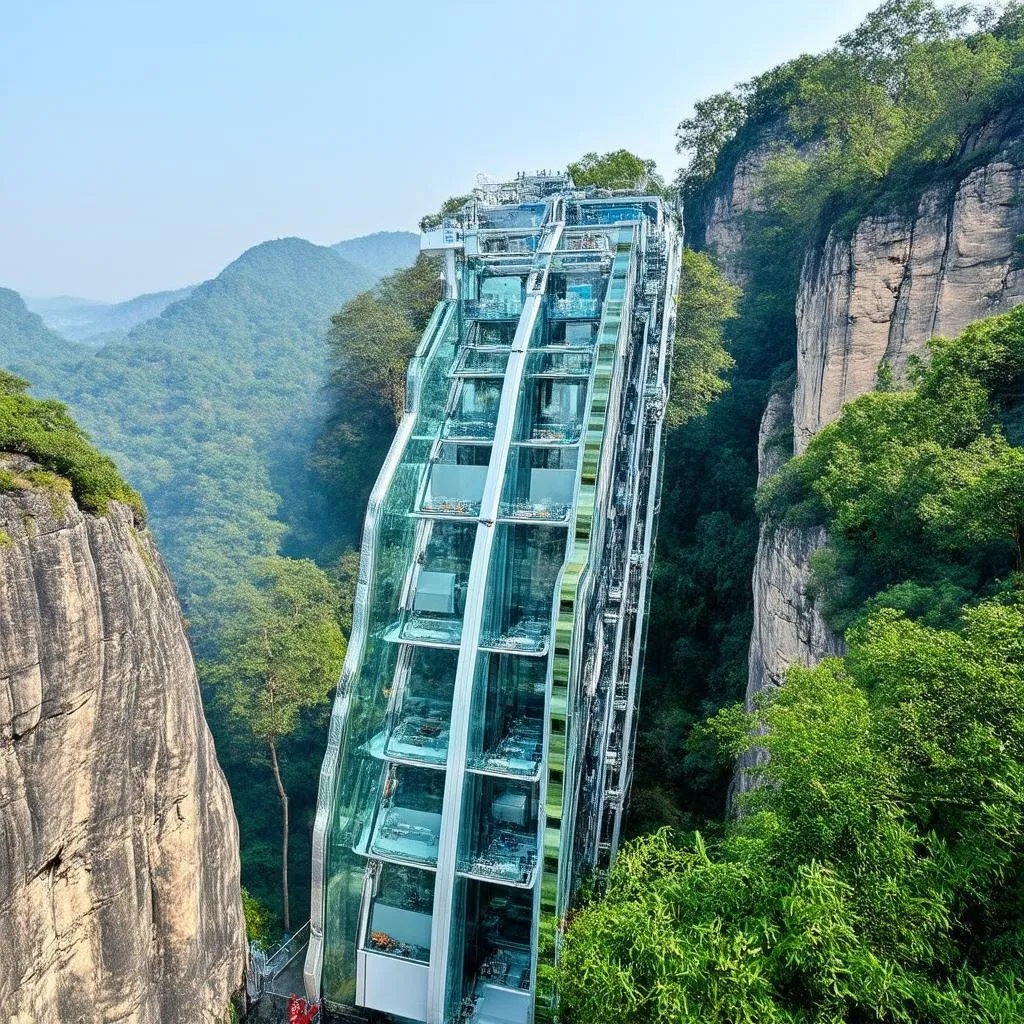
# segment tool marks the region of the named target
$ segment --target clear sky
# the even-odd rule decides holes
[[[176,0],[16,0],[4,6],[0,62],[0,284],[34,296],[69,294],[113,300],[210,278],[248,246],[269,238],[295,234],[322,244],[378,230],[414,229],[419,216],[472,185],[478,172],[506,178],[521,169],[560,168],[586,151],[625,147],[656,160],[667,177],[677,169],[673,129],[695,101],[800,53],[824,49],[875,5],[871,0],[559,0],[495,3],[448,0],[278,0]]]

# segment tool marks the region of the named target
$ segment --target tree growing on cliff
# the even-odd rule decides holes
[[[282,916],[285,932],[290,931],[288,872],[289,808],[279,755],[279,741],[296,729],[303,714],[326,704],[329,693],[337,681],[346,645],[336,615],[339,595],[328,577],[311,561],[274,557],[254,560],[249,579],[213,595],[225,621],[218,658],[203,665],[203,674],[229,718],[243,727],[251,737],[266,748],[281,808],[282,828],[281,875]]]
[[[724,374],[735,364],[724,345],[724,323],[738,316],[737,305],[742,291],[727,281],[707,254],[685,248],[683,252],[677,311],[677,327],[672,369],[672,385],[666,420],[671,427],[678,427],[694,417],[703,415],[709,407],[729,386]]]

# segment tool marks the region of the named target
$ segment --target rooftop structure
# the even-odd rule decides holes
[[[565,916],[580,880],[606,871],[617,849],[630,779],[660,481],[661,430],[669,373],[681,233],[661,198],[576,190],[564,175],[546,173],[480,189],[462,211],[423,236],[423,249],[443,257],[445,288],[409,369],[406,412],[368,504],[350,646],[332,717],[314,834],[311,937],[305,964],[306,994],[337,1010],[364,1008],[427,1024],[524,1024],[552,1013],[554,966]]]

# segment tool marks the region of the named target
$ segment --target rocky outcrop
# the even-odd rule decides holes
[[[704,239],[705,245],[716,257],[723,272],[731,282],[742,285],[747,277],[739,258],[743,245],[745,215],[763,208],[760,191],[766,165],[771,158],[774,144],[772,140],[766,140],[747,151],[739,158],[731,173],[725,180],[723,187],[711,196],[705,212]]]
[[[1007,310],[1024,301],[1024,276],[1016,241],[1024,231],[1024,170],[1005,151],[951,186],[926,192],[913,217],[883,216],[863,220],[849,239],[833,231],[820,254],[807,260],[797,301],[798,373],[792,408],[794,452],[802,452],[816,432],[839,416],[844,403],[874,388],[880,367],[886,360],[897,377],[905,373],[909,356],[921,354],[933,335],[954,336],[973,320]],[[778,684],[788,664],[812,665],[842,648],[806,594],[810,556],[827,540],[821,530],[793,530],[770,522],[763,525],[753,578],[754,626],[750,651],[748,703],[761,688]],[[770,404],[765,416],[779,417]]]
[[[1024,300],[1024,268],[1016,251],[1016,238],[1024,232],[1024,170],[1007,159],[997,159],[969,173],[950,194],[937,188],[925,194],[913,219],[895,216],[869,218],[859,225],[850,240],[832,232],[821,255],[806,266],[798,301],[798,380],[794,403],[794,432],[797,453],[821,427],[835,419],[846,401],[874,388],[879,365],[886,359],[897,376],[905,371],[908,357],[920,354],[931,336],[953,336],[974,320],[1007,310]]]
[[[149,536],[137,529],[131,510],[115,504],[104,518],[85,514],[59,489],[0,493],[0,1019],[20,1024],[99,1022],[190,1024],[225,1020],[230,995],[241,983],[246,941],[240,899],[237,827],[229,795],[204,718],[196,675],[173,587]]]

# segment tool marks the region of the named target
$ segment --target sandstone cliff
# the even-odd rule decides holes
[[[820,253],[812,254],[805,264],[797,302],[797,382],[791,410],[780,414],[777,395],[766,411],[761,438],[783,414],[792,416],[794,453],[800,453],[819,429],[838,417],[844,403],[874,388],[883,360],[898,377],[906,371],[908,357],[923,353],[927,340],[936,335],[954,336],[973,320],[1007,310],[1024,301],[1024,275],[1016,243],[1024,228],[1024,173],[1014,147],[1006,144],[997,155],[956,182],[926,191],[913,215],[875,216],[860,222],[851,238],[832,231]],[[826,541],[823,531],[791,529],[769,522],[763,525],[753,577],[754,615],[747,699],[767,685],[778,685],[788,664],[812,665],[842,648],[805,592],[811,554]],[[762,473],[778,468],[762,463]]]
[[[69,497],[36,490],[0,494],[0,1018],[19,1024],[57,1024],[92,1021],[173,1024],[225,1020],[229,997],[241,982],[246,945],[240,899],[237,827],[232,805],[203,715],[196,675],[173,588],[150,538],[136,529],[131,510],[116,504],[105,518],[84,514]],[[10,467],[20,460],[0,456]]]

